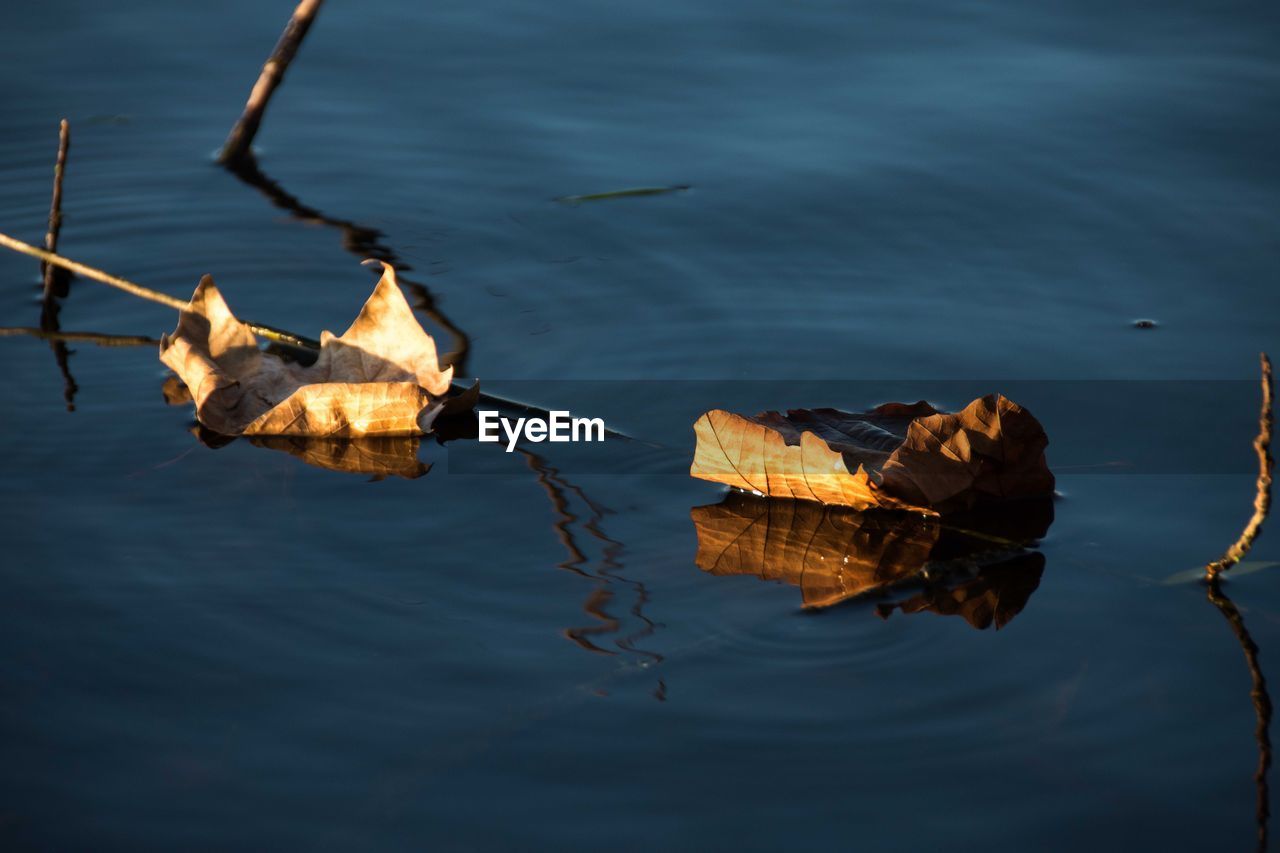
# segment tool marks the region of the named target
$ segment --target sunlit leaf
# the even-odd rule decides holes
[[[203,278],[174,333],[161,339],[160,359],[178,374],[193,396],[200,424],[224,435],[297,435],[339,437],[420,434],[428,430],[450,385],[452,369],[440,370],[433,340],[419,325],[395,280],[395,270],[385,263],[383,275],[352,326],[339,338],[323,332],[319,357],[308,367],[261,350],[251,329],[232,314],[209,276]]]
[[[792,498],[859,509],[878,508],[952,512],[1000,500],[1050,494],[1055,483],[1043,454],[1049,440],[1032,414],[998,394],[976,399],[958,414],[939,413],[926,403],[883,405],[867,413],[855,414],[826,409],[769,412],[750,418],[716,409],[702,416],[694,425],[697,443],[691,475],[771,497]]]

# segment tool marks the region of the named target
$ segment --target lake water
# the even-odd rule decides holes
[[[875,849],[1249,849],[1258,843],[1258,745],[1250,672],[1233,628],[1198,583],[1163,581],[1220,556],[1251,512],[1258,351],[1279,352],[1280,198],[1280,12],[1257,4],[906,2],[407,2],[327,3],[272,106],[257,144],[272,188],[242,181],[211,163],[292,3],[51,2],[8,9],[0,39],[0,231],[37,243],[44,231],[59,118],[72,122],[61,249],[66,255],[183,298],[208,271],[239,315],[311,335],[345,328],[374,283],[359,258],[390,251],[438,309],[424,319],[446,349],[467,338],[463,370],[492,392],[607,418],[650,448],[605,469],[555,444],[510,454],[472,443],[422,444],[431,472],[416,480],[335,473],[242,440],[214,450],[193,438],[190,406],[166,407],[155,348],[68,344],[72,394],[49,342],[25,335],[0,339],[0,426],[4,439],[0,622],[0,841],[6,849]],[[805,612],[797,587],[701,570],[692,509],[720,503],[725,490],[684,476],[699,411],[867,404],[926,396],[952,404],[1001,390],[1043,417],[1060,491],[1047,535],[1018,565],[1041,576],[1015,616],[981,631],[962,614],[879,612],[917,593]],[[64,331],[155,337],[174,328],[173,311],[77,280],[59,315]],[[1280,657],[1280,567],[1234,576],[1226,586],[1271,676]],[[38,264],[1,253],[0,325],[39,325]],[[685,191],[570,204],[555,198],[677,184]],[[1249,557],[1280,562],[1274,532]]]

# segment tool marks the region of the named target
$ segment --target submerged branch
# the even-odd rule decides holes
[[[1271,472],[1274,462],[1270,454],[1270,447],[1273,425],[1273,384],[1272,365],[1266,353],[1260,355],[1261,367],[1262,404],[1259,420],[1259,433],[1253,444],[1258,460],[1259,467],[1254,504],[1254,512],[1238,539],[1229,547],[1224,556],[1206,567],[1207,576],[1211,581],[1223,572],[1240,562],[1248,553],[1261,530],[1270,508],[1272,480]]]
[[[231,131],[219,155],[219,162],[229,163],[247,155],[260,126],[268,103],[275,90],[281,83],[289,65],[293,60],[321,5],[322,0],[301,0],[290,19],[252,89],[243,112]]]

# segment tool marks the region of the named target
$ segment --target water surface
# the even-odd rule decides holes
[[[259,136],[260,168],[293,202],[245,183],[210,162],[292,5],[55,2],[9,9],[0,47],[7,84],[0,114],[0,230],[36,242],[43,232],[59,117],[73,125],[61,249],[70,256],[180,297],[209,271],[240,315],[312,335],[345,328],[373,283],[358,258],[391,251],[437,309],[423,319],[444,341],[469,340],[465,369],[496,393],[553,395],[539,380],[652,380],[597,397],[618,424],[670,451],[650,467],[596,475],[546,445],[490,458],[481,471],[450,470],[450,449],[423,445],[426,477],[368,482],[240,441],[212,450],[192,437],[190,407],[165,407],[154,348],[70,344],[70,391],[47,341],[0,339],[0,426],[6,439],[0,617],[0,837],[12,849],[227,847],[242,843],[334,848],[919,849],[1246,848],[1256,843],[1254,710],[1242,647],[1201,586],[1160,581],[1217,557],[1249,516],[1257,351],[1276,350],[1280,16],[1258,4],[677,2],[328,3]],[[1043,543],[1044,575],[1019,614],[998,631],[929,612],[878,618],[875,601],[804,613],[797,588],[700,571],[691,508],[720,502],[721,489],[667,471],[692,446],[691,413],[732,402],[776,408],[879,403],[834,382],[878,380],[881,397],[915,399],[915,382],[964,379],[993,391],[1050,380],[1234,380],[1170,409],[1146,445],[1108,439],[1109,406],[1045,409],[1061,496]],[[171,311],[80,281],[60,311],[64,330],[157,337],[175,325]],[[1280,592],[1274,570],[1243,574],[1226,586],[1269,668],[1280,645]],[[0,324],[38,325],[38,268],[27,258],[3,255]],[[688,191],[568,204],[555,198],[675,184]],[[1265,535],[1250,559],[1280,560]],[[1105,468],[1141,450],[1143,467]]]

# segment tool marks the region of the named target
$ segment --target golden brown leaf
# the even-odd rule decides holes
[[[200,424],[225,435],[298,435],[340,437],[420,434],[428,429],[450,384],[452,369],[440,370],[434,342],[417,321],[396,282],[394,269],[385,263],[383,275],[352,326],[340,338],[324,331],[318,358],[312,366],[301,366],[259,349],[254,333],[231,313],[209,275],[202,279],[173,334],[162,337],[160,357],[191,390]]]
[[[998,499],[1048,494],[1055,483],[1043,456],[1048,437],[1032,415],[1002,396],[990,395],[974,401],[958,414],[941,414],[926,403],[884,405],[866,413],[854,414],[825,409],[766,412],[753,419],[716,409],[703,415],[693,426],[698,440],[690,475],[772,497],[801,499],[856,509],[883,508],[946,512],[977,506]]]
[[[1055,483],[1044,456],[1048,438],[1039,422],[1027,411],[1001,395],[988,395],[973,401],[958,414],[934,414],[911,421],[904,441],[887,460],[882,470],[884,490],[907,502],[947,511],[977,506],[997,501],[1052,493]]]

